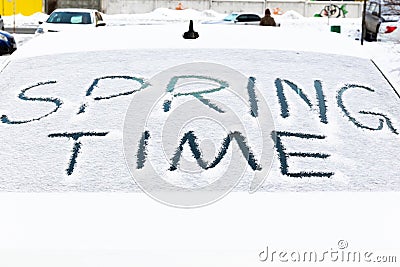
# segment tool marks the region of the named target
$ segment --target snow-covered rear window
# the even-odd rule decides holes
[[[249,93],[244,101],[255,106],[258,100],[264,97],[273,117],[274,131],[262,133],[265,138],[271,140],[275,157],[268,176],[260,191],[276,191],[399,190],[400,181],[397,177],[400,158],[394,157],[400,150],[400,99],[388,82],[370,60],[346,56],[308,52],[228,49],[147,49],[74,53],[28,58],[11,62],[1,73],[0,98],[1,115],[0,138],[2,145],[1,163],[4,167],[0,175],[0,191],[139,191],[126,166],[122,144],[124,119],[128,107],[136,96],[150,94],[154,89],[149,82],[153,76],[173,66],[193,62],[210,62],[220,64],[238,71],[253,81],[257,89],[256,93],[250,93],[251,85],[245,85],[243,91]],[[208,90],[206,95],[197,95],[194,87],[189,86],[187,95],[181,87],[167,105],[173,109],[179,101],[196,100],[200,108],[192,111],[194,115],[202,116],[203,108],[209,112],[217,112],[218,103],[228,100],[224,90],[214,91]],[[148,155],[164,153],[158,143],[148,139]],[[249,138],[246,142],[257,160],[258,140]],[[172,145],[178,149],[184,133],[177,133]],[[249,182],[244,179],[234,190],[247,190]],[[168,109],[160,105],[158,118],[165,118]],[[211,77],[199,77],[219,82],[219,72]],[[241,111],[242,103],[229,102],[230,106],[236,106]],[[168,96],[168,85],[173,83],[160,84]],[[191,83],[197,73],[187,73]],[[137,152],[140,140],[131,144]],[[189,147],[183,147],[190,152],[182,156],[192,158]],[[169,81],[177,78],[172,75],[164,78]],[[146,128],[151,135],[155,129]],[[145,101],[142,105],[156,105]],[[242,153],[229,149],[228,153]],[[169,161],[174,155],[165,155]],[[249,176],[254,171],[249,167]],[[218,143],[216,154],[221,147]],[[214,155],[209,155],[210,162]],[[235,81],[227,81],[228,85]]]

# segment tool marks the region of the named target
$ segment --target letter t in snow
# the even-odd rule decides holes
[[[75,167],[77,156],[78,158],[79,151],[82,145],[82,143],[78,141],[78,139],[84,136],[104,136],[108,134],[108,132],[102,132],[98,133],[94,132],[78,132],[74,133],[59,133],[49,134],[48,137],[52,138],[57,137],[61,137],[72,138],[75,142],[74,141],[74,146],[72,150],[72,154],[70,159],[68,168],[66,169],[67,175],[71,175],[73,172]]]

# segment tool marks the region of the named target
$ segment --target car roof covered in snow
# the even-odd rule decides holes
[[[37,37],[25,44],[15,53],[14,57],[27,57],[57,53],[121,49],[162,49],[166,48],[183,49],[218,48],[230,49],[234,48],[247,49],[270,49],[300,51],[311,51],[347,55],[352,56],[367,57],[357,42],[344,36],[329,32],[320,32],[306,29],[275,27],[260,27],[256,25],[246,25],[246,26],[194,24],[194,30],[199,33],[199,38],[195,40],[186,40],[182,38],[183,33],[188,31],[189,22],[166,25],[140,25],[120,27],[100,27],[95,29],[58,33],[50,33]]]

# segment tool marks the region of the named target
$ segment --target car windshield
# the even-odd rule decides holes
[[[91,21],[90,14],[86,12],[53,12],[47,20],[46,22],[49,23],[54,23],[73,24],[91,24]]]
[[[240,14],[234,13],[231,14],[224,18],[224,21],[231,21],[235,20],[235,18]]]

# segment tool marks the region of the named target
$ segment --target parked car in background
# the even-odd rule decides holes
[[[233,20],[235,24],[253,24],[258,25],[261,19],[261,18],[259,15],[255,14],[240,14],[233,19],[235,20]]]
[[[57,9],[53,11],[45,22],[39,22],[40,26],[37,28],[36,33],[39,34],[47,32],[57,32],[67,30],[78,30],[84,28],[92,27],[105,26],[106,24],[103,20],[101,13],[97,10],[91,9],[67,8],[69,9]]]
[[[223,20],[213,21],[204,22],[204,24],[231,24],[258,25],[261,19],[261,18],[258,14],[250,13],[236,13],[234,12],[225,17]]]
[[[0,30],[4,31],[4,22],[0,14]]]
[[[378,37],[378,40],[381,41],[400,41],[400,20],[395,23],[391,23],[384,26],[386,27],[381,27]]]
[[[4,31],[0,31],[0,55],[8,54],[12,54],[17,48],[17,46],[14,37],[9,33]]]
[[[368,41],[377,41],[379,36],[383,36],[383,39],[385,34],[391,33],[396,30],[398,22],[400,18],[400,2],[393,0],[370,0],[367,7],[365,15],[364,35],[363,38]]]

